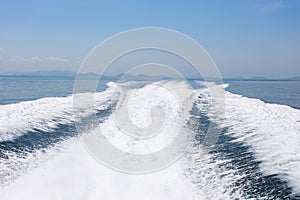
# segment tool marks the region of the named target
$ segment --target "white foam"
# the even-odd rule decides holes
[[[24,173],[37,167],[42,163],[50,159],[54,156],[59,154],[64,147],[65,146],[70,142],[72,142],[72,140],[68,139],[70,140],[65,140],[58,143],[52,145],[47,149],[45,148],[32,150],[31,152],[27,152],[26,150],[23,152],[15,153],[17,152],[6,152],[5,155],[8,156],[8,159],[1,159],[0,162],[0,188],[6,187],[7,186],[13,182]]]
[[[300,189],[300,110],[292,108],[288,106],[266,103],[260,100],[246,97],[228,92],[226,92],[225,107],[226,113],[224,118],[218,118],[214,119],[220,126],[229,127],[229,135],[237,138],[236,141],[240,141],[250,146],[252,150],[255,154],[258,160],[262,161],[261,168],[266,175],[274,174],[278,174],[284,179],[288,181],[298,193]],[[199,90],[199,94],[206,98],[208,102],[212,101],[209,97],[209,92],[207,88]],[[208,115],[213,118],[218,116],[213,113],[218,111],[216,110],[209,110]],[[198,104],[199,108],[202,109],[205,104]],[[206,105],[206,107],[210,107],[210,105]]]
[[[228,160],[220,160],[214,157],[217,155],[215,155],[208,153],[209,149],[207,149],[202,146],[197,145],[190,149],[188,153],[184,158],[184,166],[186,173],[190,180],[193,184],[193,190],[198,199],[222,199],[226,200],[237,199],[241,199],[245,198],[241,189],[236,187],[235,183],[239,181],[242,177],[235,169],[229,170],[225,168],[221,168],[220,165],[226,165],[232,161]]]
[[[58,97],[44,98],[32,101],[21,102],[16,104],[2,105],[0,107],[0,141],[11,140],[29,131],[39,130],[44,131],[48,131],[52,130],[61,124],[67,124],[76,121],[80,120],[80,118],[86,116],[92,112],[91,110],[86,110],[82,111],[78,110],[74,110],[73,105],[73,95],[66,97]],[[107,107],[106,100],[114,98],[113,92],[117,84],[109,83],[109,88],[103,92],[98,93],[94,93],[95,105],[94,109],[103,109]],[[89,94],[76,94],[78,95],[82,95],[84,96]]]
[[[179,132],[185,122],[189,117],[189,112],[191,109],[194,101],[193,90],[184,82],[171,81],[166,83],[160,83],[158,82],[146,85],[145,87],[136,89],[129,89],[123,91],[124,101],[119,103],[115,111],[108,119],[105,123],[100,126],[102,132],[110,142],[120,149],[127,152],[138,154],[146,154],[156,152],[170,145]],[[153,136],[143,140],[137,140],[136,136],[143,135],[148,132],[138,128],[141,126],[151,126],[149,125],[155,121],[159,123],[149,128],[149,132],[153,132],[158,131]],[[150,117],[151,109],[156,106],[157,106],[164,110],[165,114],[158,113],[154,114],[153,118]],[[124,109],[128,109],[128,113],[122,111]],[[132,134],[134,137],[129,136],[125,134]],[[118,122],[116,122],[116,117],[118,118]],[[132,126],[133,123],[136,126]]]
[[[38,168],[23,176],[18,181],[6,188],[0,191],[0,198],[4,200],[19,200],[21,196],[22,199],[39,200],[69,199],[76,200],[90,200],[103,199],[108,200],[131,199],[159,200],[170,199],[178,200],[187,199],[193,199],[193,194],[191,190],[190,184],[180,171],[178,171],[180,165],[176,164],[162,171],[153,174],[139,175],[130,175],[117,172],[103,166],[95,161],[85,150],[78,141],[77,143],[71,146],[63,153],[54,159],[42,165]]]
[[[37,200],[70,199],[74,200],[79,199],[90,200],[103,199],[107,200],[132,199],[158,200],[163,199],[181,200],[204,199],[226,199],[241,198],[239,192],[231,194],[231,183],[240,178],[232,174],[235,173],[219,169],[219,164],[213,157],[199,146],[187,153],[185,157],[168,167],[160,171],[154,173],[139,175],[134,175],[119,173],[103,166],[94,160],[90,154],[88,154],[79,141],[75,141],[70,144],[65,145],[66,150],[55,157],[24,175],[18,179],[12,184],[0,190],[0,199],[6,200],[23,199]],[[193,91],[187,88],[181,83],[172,82],[173,87],[180,89],[186,88],[182,92],[192,93]],[[139,92],[148,94],[147,90],[155,90],[155,87],[143,87]],[[111,129],[109,119],[100,127]],[[142,99],[133,103],[143,107]],[[168,93],[159,93],[163,98]],[[173,120],[170,117],[166,120]],[[143,121],[136,119],[141,123]],[[167,130],[172,132],[171,128]]]
[[[87,200],[102,199],[179,199],[194,199],[192,189],[192,184],[185,176],[179,163],[174,164],[168,168],[152,174],[136,175],[123,174],[107,168],[97,162],[88,154],[79,141],[77,141],[72,145],[65,144],[66,151],[49,161],[32,170],[32,171],[16,180],[16,182],[0,190],[0,198],[5,200],[22,198],[34,200],[35,199],[83,199]],[[156,96],[149,95],[161,91],[151,84],[140,89],[124,89],[122,95],[126,98],[129,91],[134,91],[140,93],[153,100],[158,94],[162,97],[156,104],[164,100],[164,97],[169,98],[168,106],[172,106],[172,99],[168,93],[157,93]],[[120,134],[111,123],[111,117],[101,125],[102,129],[112,131],[114,135]],[[134,104],[140,106],[141,111],[146,106],[143,99],[136,98]],[[191,90],[185,86],[187,93],[191,93]],[[182,83],[178,83],[174,86],[182,86]],[[173,120],[168,118],[166,124]],[[172,127],[169,127],[168,131],[172,132]],[[139,117],[134,118],[140,122]],[[178,108],[172,108],[178,112]],[[171,113],[176,116],[177,113]],[[138,110],[134,109],[137,114]]]
[[[134,175],[119,173],[100,164],[95,160],[86,151],[79,141],[74,141],[68,144],[67,149],[59,155],[27,173],[21,177],[14,183],[4,188],[0,189],[0,199],[7,200],[19,200],[21,196],[25,200],[37,200],[41,199],[45,200],[62,199],[94,200],[101,199],[110,200],[129,199],[162,200],[166,199],[179,200],[192,200],[225,199],[243,198],[239,190],[232,194],[231,189],[233,181],[239,178],[234,172],[219,169],[218,163],[214,161],[212,156],[198,147],[189,152],[185,157],[163,170],[148,174]]]

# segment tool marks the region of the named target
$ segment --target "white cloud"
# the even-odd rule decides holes
[[[256,4],[255,6],[258,11],[262,13],[271,13],[276,11],[282,8],[283,8],[283,4],[281,0],[276,0],[274,1],[264,2]]]
[[[40,62],[43,60],[41,58],[37,57],[29,57],[31,58],[27,58],[28,62],[33,62],[31,63]]]
[[[45,59],[46,61],[59,62],[65,62],[65,63],[70,61],[67,59],[62,58],[58,57],[46,57]]]
[[[19,63],[22,62],[31,63],[48,62],[61,62],[66,63],[70,61],[67,59],[62,58],[58,57],[47,57],[43,58],[39,57],[29,57],[17,56],[13,56],[8,60],[11,62]]]
[[[18,56],[13,56],[8,60],[11,62],[16,62],[14,63],[23,62],[30,62],[32,63],[39,62],[42,60],[38,57],[30,57],[26,58],[28,57]]]

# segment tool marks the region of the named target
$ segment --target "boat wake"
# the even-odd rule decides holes
[[[300,110],[286,106],[266,103],[257,99],[252,99],[225,91],[225,113],[219,114],[220,108],[210,95],[211,87],[226,88],[226,85],[220,85],[198,81],[169,81],[109,83],[106,90],[93,94],[94,104],[92,109],[73,107],[73,96],[57,98],[47,98],[14,104],[0,106],[0,198],[4,200],[9,199],[48,199],[214,199],[233,199],[258,198],[273,199],[298,198],[300,190],[300,149]],[[121,173],[98,163],[82,144],[81,138],[100,129],[110,143],[128,154],[147,154],[160,151],[173,142],[180,126],[185,126],[184,133],[192,138],[192,142],[180,159],[153,173],[136,175]],[[164,128],[157,130],[159,134],[139,140],[132,139],[131,132],[138,136],[142,130],[153,130],[160,125]],[[215,144],[206,145],[205,140],[209,126],[219,134]],[[80,131],[76,128],[76,124],[84,125]],[[85,99],[86,94],[73,94]],[[184,110],[177,102],[184,102]],[[90,120],[95,113],[97,121]],[[123,126],[130,133],[124,134]],[[160,115],[152,115],[155,110]],[[170,91],[175,91],[177,98]],[[161,113],[156,108],[163,109]],[[135,124],[133,128],[131,122]]]

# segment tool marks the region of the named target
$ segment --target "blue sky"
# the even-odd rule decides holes
[[[285,1],[274,0],[262,1],[251,0],[247,1],[170,1],[163,0],[109,1],[25,1],[5,0],[0,2],[0,72],[11,71],[60,70],[77,70],[81,62],[93,47],[108,37],[121,31],[134,28],[152,26],[170,28],[184,33],[194,38],[210,53],[224,77],[249,77],[256,76],[279,77],[300,76],[300,1],[295,0]]]

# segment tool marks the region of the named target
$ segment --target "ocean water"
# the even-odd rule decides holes
[[[300,81],[257,81],[254,80],[250,81],[224,81],[229,84],[228,91],[245,96],[252,98],[255,98],[263,100],[265,102],[278,104],[287,105],[300,109]]]
[[[0,103],[1,105],[21,102],[24,101],[34,100],[45,97],[59,97],[66,96],[72,93],[73,85],[73,78],[69,77],[13,77],[15,76],[8,77],[4,76],[0,78],[0,90],[1,94],[0,99]]]
[[[135,116],[139,122],[144,123],[143,113],[148,109],[144,99],[151,101],[152,95],[155,94],[163,100],[172,101],[167,94],[158,90],[155,83],[149,82],[141,84],[134,82],[122,83],[104,82],[95,92],[95,111],[98,121],[89,122],[90,111],[79,112],[73,109],[72,101],[73,79],[69,77],[0,77],[0,199],[67,199],[260,199],[300,199],[300,89],[300,82],[294,81],[229,81],[224,85],[214,85],[214,87],[226,88],[225,99],[225,117],[220,117],[218,107],[210,96],[207,83],[191,79],[188,84],[181,81],[166,81],[167,85],[178,92],[193,93],[195,97],[188,121],[190,131],[186,134],[194,133],[193,144],[186,154],[177,162],[169,167],[155,173],[140,175],[123,174],[105,167],[95,161],[82,146],[79,138],[99,126],[109,132],[117,132],[111,124],[111,114],[119,108],[120,96],[125,99],[128,92],[133,91],[143,97],[131,100],[134,106],[140,108]],[[220,134],[216,144],[209,146],[204,145],[203,139],[210,125]],[[80,121],[86,124],[84,131],[79,133],[74,124]],[[176,124],[176,117],[166,120],[171,124],[166,132],[172,132],[172,124]],[[135,149],[134,144],[128,148]],[[171,111],[176,115],[176,109]]]

